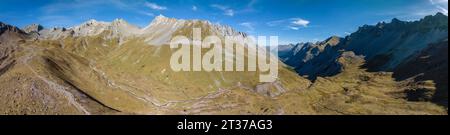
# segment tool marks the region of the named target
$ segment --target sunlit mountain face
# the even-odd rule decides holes
[[[29,114],[86,114],[225,114],[320,115],[333,114],[356,115],[387,114],[448,115],[448,0],[349,1],[299,0],[274,1],[264,0],[232,1],[165,1],[149,0],[47,1],[5,1],[0,7],[0,114],[10,115]]]

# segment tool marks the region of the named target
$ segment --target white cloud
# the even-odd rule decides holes
[[[235,13],[234,10],[226,6],[217,4],[212,4],[211,7],[221,10],[222,10],[224,15],[230,16],[234,16]]]
[[[247,33],[250,34],[254,34],[255,32],[255,26],[254,28],[255,24],[251,22],[245,22],[238,24],[243,27],[245,27]]]
[[[226,9],[224,15],[230,16],[234,16],[234,11],[232,9],[228,9],[227,11]]]
[[[197,11],[198,7],[197,9],[197,6],[193,5],[195,6],[192,6],[192,10],[195,11]]]
[[[298,30],[303,27],[308,27],[308,26],[311,22],[307,20],[299,18],[291,18],[287,19],[271,21],[266,23],[267,26],[272,27],[282,26],[289,29],[294,30]]]
[[[428,0],[433,4],[443,4],[448,3],[448,0]]]
[[[238,24],[240,25],[247,28],[248,29],[252,31],[254,30],[254,24],[250,22],[245,22]]]
[[[167,10],[167,7],[158,5],[159,4],[149,2],[145,2],[145,4],[144,5],[154,10]]]
[[[440,12],[446,15],[448,15],[448,9],[447,9],[443,7],[439,6],[437,7],[440,11]]]
[[[253,7],[258,1],[259,0],[250,0],[250,2],[246,5],[249,7]]]
[[[218,4],[214,4],[210,5],[212,7],[220,10],[224,13],[222,14],[228,16],[233,16],[237,14],[243,14],[247,13],[258,12],[256,8],[255,10],[255,5],[260,1],[258,0],[248,0],[247,6],[239,8],[234,8],[227,6]]]
[[[146,12],[139,12],[139,13],[147,16],[151,16],[152,17],[156,15],[154,13]]]
[[[286,26],[290,29],[295,30],[299,30],[300,28],[299,27],[291,26]]]
[[[299,18],[293,18],[292,20],[294,21],[290,22],[293,24],[291,25],[298,26],[308,27],[308,24],[310,24],[310,21]]]
[[[442,14],[448,15],[448,0],[429,0],[431,4],[435,6],[439,12],[444,13]]]
[[[248,12],[246,13],[250,12],[256,12],[257,11],[254,6],[258,3],[258,0],[250,0],[246,7],[240,11],[238,11],[243,13]]]

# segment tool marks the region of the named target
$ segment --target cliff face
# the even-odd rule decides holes
[[[435,84],[436,88],[434,89],[422,89],[422,91],[429,91],[430,95],[424,95],[421,91],[417,92],[411,91],[409,98],[416,101],[432,101],[437,103],[448,107],[448,39],[436,43],[430,44],[424,49],[416,54],[408,60],[398,66],[394,71],[394,76],[397,80],[401,80],[412,79],[417,82],[429,80],[433,80]]]

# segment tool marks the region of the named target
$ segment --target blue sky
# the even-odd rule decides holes
[[[183,19],[204,19],[212,22],[231,26],[240,31],[246,32],[252,35],[260,36],[278,36],[281,44],[323,40],[328,37],[333,35],[344,36],[349,33],[353,32],[360,26],[366,24],[374,24],[381,21],[390,21],[393,17],[405,20],[416,20],[425,16],[441,12],[448,14],[448,0],[32,0],[2,0],[0,7],[0,21],[21,27],[25,26],[32,23],[38,23],[48,27],[70,27],[81,23],[90,19],[94,19],[102,21],[111,21],[117,18],[122,18],[133,24],[144,27],[150,23],[154,17],[161,14],[168,17]]]

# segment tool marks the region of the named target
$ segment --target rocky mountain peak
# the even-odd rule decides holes
[[[178,20],[173,18],[169,18],[162,15],[157,15],[150,24],[144,28],[143,29],[144,32],[142,33],[148,33],[149,31],[153,31],[159,27],[175,27],[176,25],[180,25],[185,22],[182,20]]]
[[[331,37],[325,40],[324,44],[334,46],[339,44],[343,39],[343,38],[336,36],[331,36]]]
[[[4,22],[0,22],[0,32],[1,32],[5,31],[8,27],[8,25],[3,23]]]
[[[173,35],[184,34],[189,34],[193,32],[193,28],[201,28],[202,32],[206,31],[208,33],[201,33],[203,34],[222,36],[235,36],[246,37],[246,33],[239,32],[228,26],[224,25],[214,24],[208,21],[202,20],[188,20],[169,18],[162,15],[158,15],[160,16],[155,17],[153,21],[146,27],[142,29],[140,35],[146,37],[147,44],[158,45],[167,44],[170,40]]]
[[[129,23],[125,20],[121,18],[117,19],[115,19],[112,23],[111,21],[111,25],[112,29],[129,29],[127,30],[135,32],[139,29],[138,27],[133,25]]]
[[[95,25],[102,24],[105,22],[98,21],[94,19],[91,19],[82,24],[83,25],[88,25],[86,26]]]
[[[24,31],[27,33],[35,32],[38,32],[44,29],[44,27],[42,25],[38,24],[32,24],[27,26],[24,28]]]
[[[161,15],[157,15],[159,16],[155,17],[151,24],[155,23],[157,24],[162,23],[171,24],[169,23],[174,23],[179,21],[183,21],[184,20],[180,20],[173,18],[169,18],[165,16]]]
[[[444,19],[448,19],[448,16],[440,12],[439,12],[434,15],[430,15],[425,17],[424,20],[437,20]]]
[[[129,23],[123,19],[122,18],[118,18],[116,19],[111,23],[114,24],[118,25],[122,24],[129,25]]]
[[[397,23],[401,23],[404,22],[396,18],[393,18],[391,21],[391,23],[395,24]]]
[[[0,34],[2,34],[7,31],[22,33],[24,33],[22,30],[14,26],[9,25],[2,22],[0,22]]]
[[[420,20],[419,22],[421,25],[430,27],[435,28],[448,29],[448,16],[445,15],[441,13],[436,13],[438,14],[434,15],[427,16]]]
[[[169,18],[161,14],[157,16],[156,15],[155,20],[160,20],[169,19]]]

